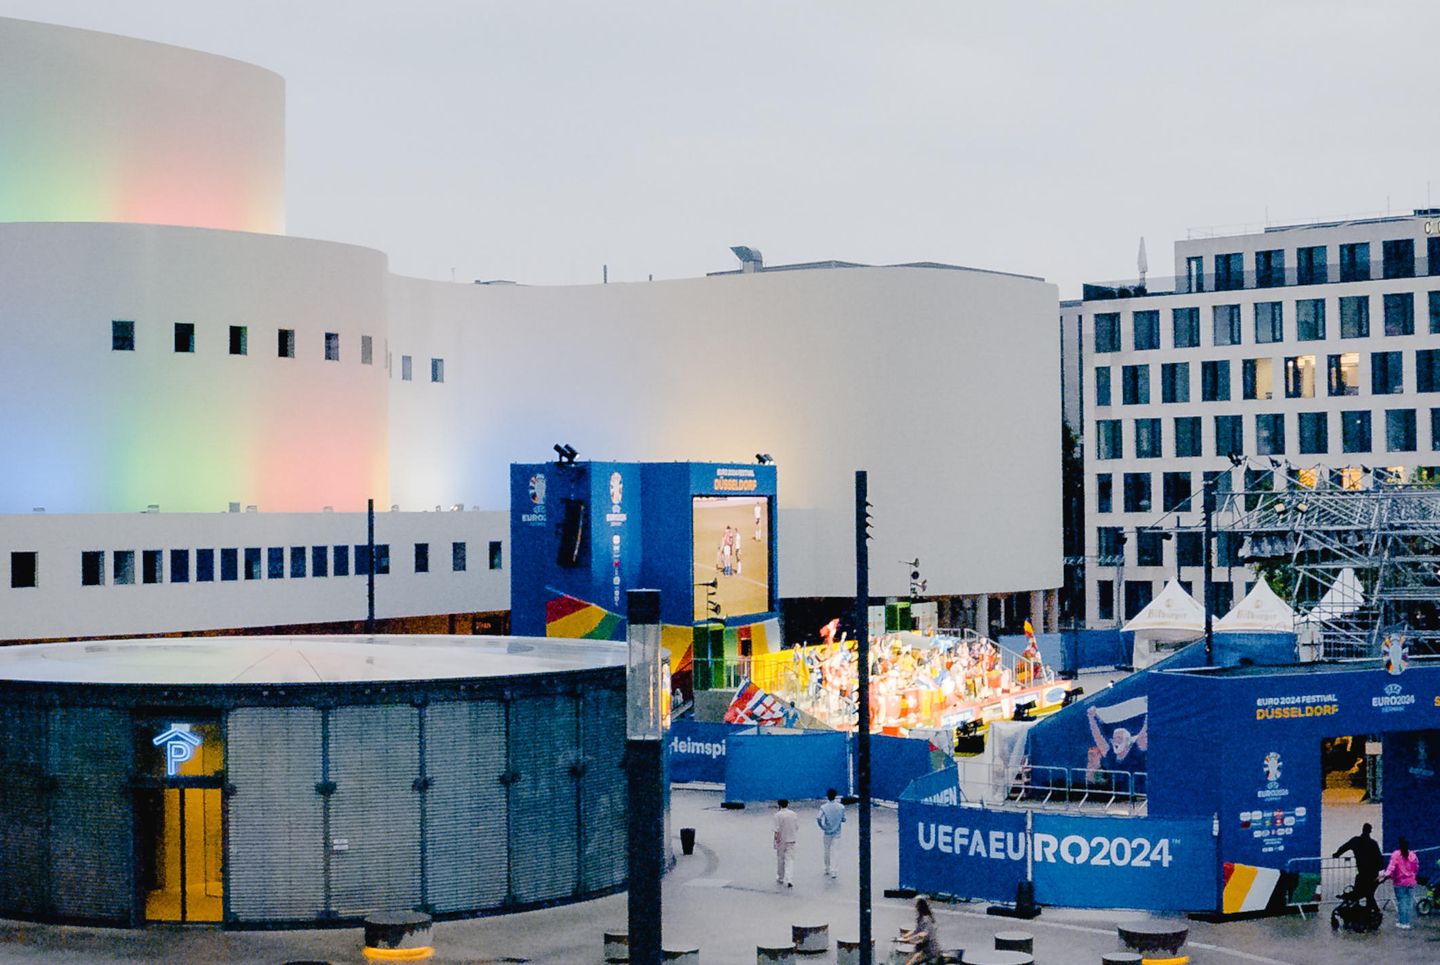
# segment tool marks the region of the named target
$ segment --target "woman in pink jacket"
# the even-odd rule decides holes
[[[1401,837],[1398,841],[1399,848],[1392,854],[1384,875],[1393,881],[1397,911],[1397,928],[1409,930],[1412,926],[1410,922],[1413,905],[1413,893],[1418,873],[1418,856],[1409,849],[1407,838]]]

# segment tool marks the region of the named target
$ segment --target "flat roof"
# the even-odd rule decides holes
[[[0,648],[0,681],[114,684],[289,684],[444,680],[542,674],[625,665],[627,649],[625,643],[544,638],[413,635],[337,636],[250,636],[203,638],[151,638],[21,645]]]
[[[1341,660],[1322,660],[1290,664],[1268,665],[1251,664],[1226,667],[1195,667],[1166,669],[1161,672],[1196,676],[1246,677],[1269,676],[1295,676],[1345,672],[1373,672],[1383,669],[1383,661],[1377,658],[1358,658]],[[1440,668],[1440,658],[1424,656],[1413,656],[1408,659],[1414,669]]]

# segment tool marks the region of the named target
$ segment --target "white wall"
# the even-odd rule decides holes
[[[151,42],[58,26],[0,18],[0,217],[0,221],[107,221],[185,225],[276,233],[284,231],[284,80],[272,72],[227,58]]]
[[[354,572],[354,545],[366,543],[366,519],[363,513],[270,514],[264,513],[161,514],[64,515],[39,514],[0,516],[0,640],[170,632],[365,620],[367,606],[365,577]],[[509,608],[509,557],[508,512],[376,513],[376,542],[391,547],[391,573],[376,578],[376,613],[378,618],[504,610]],[[289,578],[290,546],[351,546],[351,576],[314,578],[307,563],[305,578]],[[286,548],[286,578],[245,580],[244,548],[261,548],[263,578],[267,549],[273,546]],[[12,554],[16,552],[38,552],[38,581],[34,588],[12,588]],[[104,550],[105,586],[81,585],[81,553]],[[164,550],[164,582],[143,584],[142,550]],[[117,550],[135,551],[135,584],[116,586],[113,553]],[[238,582],[221,582],[219,552],[222,547],[238,547],[241,569]],[[215,549],[215,582],[196,582],[195,548]],[[171,549],[190,549],[190,583],[172,583]],[[429,543],[429,573],[414,571],[414,543]],[[453,571],[451,543],[467,542],[465,572]],[[502,568],[488,569],[488,545],[491,540],[503,543]]]
[[[876,519],[873,589],[879,594],[907,592],[909,571],[899,561],[919,556],[933,594],[1048,588],[1061,583],[1055,288],[1039,280],[976,271],[888,268],[795,271],[647,283],[561,288],[450,285],[396,277],[390,286],[395,364],[391,413],[393,500],[410,509],[466,499],[484,506],[504,504],[508,462],[548,458],[553,442],[569,441],[586,457],[625,460],[749,460],[758,452],[772,453],[780,470],[781,594],[786,596],[853,594],[853,472],[868,469]],[[430,357],[446,357],[447,385],[428,384]],[[398,382],[401,354],[415,357],[415,383]]]

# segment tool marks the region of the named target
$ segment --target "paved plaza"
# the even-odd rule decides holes
[[[756,944],[787,940],[791,924],[829,922],[832,953],[800,961],[834,962],[833,939],[856,937],[856,815],[851,807],[841,844],[842,866],[838,880],[824,878],[819,833],[813,822],[817,801],[798,804],[801,831],[794,888],[776,886],[769,807],[751,806],[741,812],[721,809],[719,791],[680,788],[672,796],[673,828],[696,827],[698,848],[691,857],[680,856],[664,887],[665,945],[699,947],[704,965],[751,965]],[[0,962],[95,963],[124,962],[213,963],[361,962],[359,928],[238,933],[196,928],[157,928],[135,931],[46,926],[0,922]],[[1390,913],[1379,935],[1332,934],[1327,921],[1294,917],[1219,924],[1191,922],[1189,952],[1196,965],[1350,965],[1354,963],[1418,964],[1440,962],[1440,917],[1419,920],[1413,932],[1397,931]],[[623,894],[584,903],[514,915],[441,923],[435,927],[436,963],[600,963],[603,931],[624,929],[627,902]],[[1103,952],[1116,949],[1115,922],[1138,917],[1135,913],[1047,908],[1038,920],[1019,923],[986,915],[984,904],[936,905],[941,937],[947,946],[993,947],[994,932],[1018,927],[1035,935],[1035,958],[1039,965],[1097,965]],[[896,811],[878,807],[874,813],[874,929],[880,961],[885,961],[890,938],[910,922],[911,902],[881,897],[897,880]]]

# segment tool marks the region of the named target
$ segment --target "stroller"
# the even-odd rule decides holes
[[[1339,931],[1343,926],[1344,930],[1361,933],[1379,930],[1384,917],[1376,903],[1372,904],[1357,896],[1354,886],[1344,888],[1339,903],[1332,912],[1330,920],[1332,930]]]

